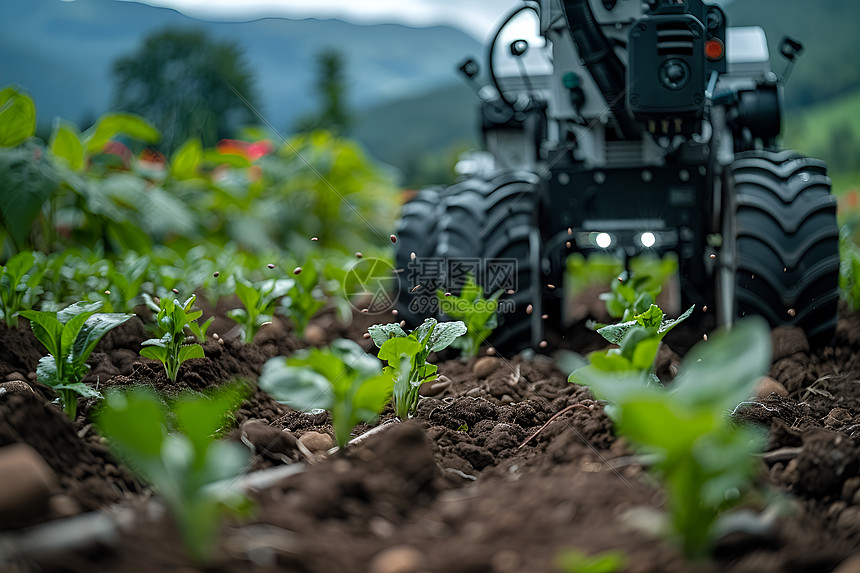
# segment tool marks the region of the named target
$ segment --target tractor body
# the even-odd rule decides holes
[[[488,47],[489,83],[477,86],[478,65],[469,59],[459,67],[480,94],[482,138],[489,157],[451,188],[426,191],[413,206],[404,209],[400,232],[408,234],[398,253],[398,264],[414,266],[411,253],[441,262],[437,285],[449,290],[458,288],[450,260],[480,258],[488,293],[503,285],[492,283],[488,265],[503,259],[517,262],[508,295],[517,310],[507,315],[508,333],[495,341],[499,346],[538,345],[547,327],[563,327],[563,286],[567,256],[607,252],[625,259],[643,253],[677,255],[680,289],[685,302],[712,307],[723,325],[747,314],[761,314],[774,325],[799,325],[814,340],[825,344],[835,329],[838,294],[838,231],[825,163],[780,149],[782,80],[772,71],[764,30],[757,27],[731,28],[721,6],[695,0],[542,0],[527,3],[504,22]],[[421,318],[410,285],[401,290],[400,306],[407,318]],[[803,47],[788,39],[780,49],[791,64]],[[434,221],[421,230],[421,241],[408,241],[409,230],[420,219]]]

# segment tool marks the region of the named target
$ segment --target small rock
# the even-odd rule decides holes
[[[58,518],[62,518],[69,517],[80,514],[83,510],[79,502],[74,498],[68,495],[63,494],[59,494],[51,497],[49,501],[49,506],[53,517]]]
[[[263,420],[252,419],[242,424],[241,431],[243,438],[253,446],[256,452],[274,455],[282,454],[287,455],[291,454],[296,448],[296,438],[289,432],[276,427],[270,426]]]
[[[368,568],[368,573],[413,573],[421,570],[422,566],[426,560],[421,552],[417,549],[413,547],[405,545],[399,545],[384,549],[375,556],[371,561]]]
[[[829,412],[824,421],[825,427],[838,429],[853,421],[853,416],[851,412],[843,408],[835,407]]]
[[[315,323],[311,323],[306,327],[303,339],[309,344],[313,346],[323,346],[326,342],[326,332],[322,327]]]
[[[426,397],[434,396],[442,392],[449,387],[451,386],[451,380],[444,376],[440,376],[437,380],[429,381],[422,384],[419,388],[419,396]]]
[[[860,573],[860,555],[855,555],[850,557],[841,563],[837,568],[833,570],[833,573]]]
[[[480,388],[479,387],[475,387],[466,392],[466,396],[472,397],[476,397],[482,395],[483,395],[484,391]]]
[[[847,479],[843,485],[841,496],[842,501],[851,502],[860,489],[860,477],[852,477]]]
[[[330,435],[313,431],[304,433],[299,439],[299,442],[309,450],[315,453],[320,452],[324,452],[332,448],[334,444],[332,437]]]
[[[0,384],[0,399],[16,394],[26,394],[30,395],[35,394],[35,392],[30,385],[23,381],[17,379],[1,383]]]
[[[772,344],[772,361],[775,362],[783,358],[789,357],[797,353],[808,353],[810,349],[808,341],[805,334],[801,328],[797,327],[791,327],[781,326],[774,329],[771,334]]]
[[[827,511],[827,516],[832,520],[836,520],[840,515],[847,507],[846,502],[839,500],[831,504]]]
[[[510,404],[514,402],[514,400],[510,395],[506,394],[503,394],[500,400],[503,404]]]
[[[860,532],[860,507],[856,506],[850,506],[841,511],[836,521],[836,527],[839,531],[850,532]],[[857,571],[860,571],[858,567]]]
[[[21,373],[16,371],[8,374],[7,373],[6,380],[9,381],[13,381],[17,380],[21,381],[25,381],[28,379]]]
[[[48,510],[51,491],[59,487],[57,476],[37,451],[27,444],[14,444],[0,448],[0,522],[0,527],[18,527],[26,524],[35,518],[45,515]]]
[[[484,356],[475,361],[472,367],[472,371],[475,376],[479,378],[484,378],[498,369],[501,364],[501,360],[494,356]]]
[[[788,392],[784,385],[770,377],[764,376],[760,382],[756,390],[756,396],[763,399],[774,393],[782,397],[788,397]]]

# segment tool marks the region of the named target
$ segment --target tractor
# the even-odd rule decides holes
[[[401,208],[395,266],[401,270],[397,307],[402,318],[412,325],[437,314],[436,291],[456,291],[470,273],[488,293],[501,289],[499,323],[489,343],[511,352],[540,345],[550,330],[565,331],[565,263],[572,254],[610,253],[626,259],[642,254],[677,256],[677,287],[684,304],[708,309],[717,324],[729,326],[740,317],[759,314],[771,324],[801,327],[813,345],[826,345],[833,337],[837,321],[839,261],[836,203],[824,162],[780,148],[783,82],[804,46],[786,37],[778,49],[788,62],[780,77],[772,70],[765,33],[761,27],[730,27],[722,6],[697,0],[529,0],[504,19],[487,47],[488,81],[480,83],[480,64],[470,58],[458,67],[479,95],[481,137],[486,151],[467,163],[467,172],[452,186],[423,189]]]

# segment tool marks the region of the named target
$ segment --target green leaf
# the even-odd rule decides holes
[[[353,398],[353,407],[356,414],[362,421],[369,422],[374,421],[390,399],[392,394],[394,381],[391,377],[384,374],[380,374],[359,382],[359,388],[357,389]]]
[[[108,142],[118,135],[125,135],[133,139],[147,143],[155,143],[159,141],[161,136],[157,129],[140,116],[127,113],[110,113],[102,116],[95,125],[84,133],[85,149],[88,154],[100,153]]]
[[[756,385],[769,369],[771,359],[770,328],[761,317],[748,317],[737,322],[730,332],[722,331],[699,343],[689,352],[680,366],[678,375],[673,383],[675,393],[688,404],[697,405],[711,404],[717,408],[730,409],[751,396]]]
[[[302,411],[308,411],[319,408],[330,409],[334,403],[334,395],[330,381],[324,376],[310,367],[288,366],[284,357],[277,357],[269,360],[264,364],[258,383],[260,387],[278,401],[288,404],[292,408]]]
[[[177,426],[190,440],[195,450],[196,460],[203,460],[206,455],[206,449],[212,441],[214,434],[225,424],[227,414],[235,410],[244,400],[244,393],[240,385],[234,385],[210,394],[202,396],[190,393],[182,396],[174,402],[172,409],[176,413]],[[197,346],[183,348],[200,348],[202,355],[202,347]]]
[[[686,311],[676,319],[664,320],[661,324],[658,332],[661,338],[665,336],[668,332],[691,315],[696,305],[693,305]]]
[[[56,362],[53,355],[48,355],[40,358],[37,367],[37,381],[42,384],[52,387],[57,387],[60,383],[59,373],[57,370]]]
[[[171,173],[174,178],[180,180],[186,180],[199,177],[198,169],[203,159],[203,151],[200,139],[195,137],[187,140],[174,154],[171,161]]]
[[[63,329],[63,325],[58,321],[55,313],[43,311],[26,310],[19,313],[19,315],[29,320],[35,337],[39,340],[52,356],[61,357],[62,353],[61,338]]]
[[[70,319],[83,313],[88,313],[93,314],[102,308],[102,302],[95,302],[91,303],[80,301],[66,307],[57,312],[56,316],[60,323],[64,324],[68,323]]]
[[[35,254],[30,251],[23,251],[13,256],[6,262],[5,266],[2,270],[2,274],[6,276],[10,282],[10,289],[17,290],[19,285],[25,274],[35,265]]]
[[[65,383],[54,386],[54,390],[59,390],[64,389],[73,391],[79,395],[86,398],[101,398],[101,394],[93,388],[82,382],[77,382],[75,383]]]
[[[36,123],[36,111],[34,102],[29,96],[11,87],[0,90],[0,147],[16,147],[28,139],[35,133]]]
[[[627,567],[628,560],[623,553],[612,551],[590,556],[579,550],[567,550],[560,553],[555,560],[557,567],[566,573],[617,573],[623,570]]]
[[[241,155],[228,153],[221,153],[213,149],[207,149],[203,151],[203,161],[217,165],[227,165],[236,168],[246,168],[252,165],[251,161]]]
[[[236,294],[246,309],[250,310],[258,308],[261,298],[261,293],[246,281],[238,280],[235,285]]]
[[[107,437],[111,445],[118,447],[125,456],[133,459],[138,454],[150,459],[160,459],[166,433],[167,421],[166,411],[161,401],[148,389],[136,388],[127,392],[113,391],[108,394],[104,405],[96,416],[96,422],[101,434]]]
[[[375,345],[379,348],[390,338],[405,338],[407,334],[398,323],[393,323],[389,324],[379,324],[370,326],[368,330]]]
[[[660,308],[656,304],[651,304],[649,308],[644,312],[634,316],[634,319],[641,325],[649,329],[659,329],[660,326],[663,320],[664,314]]]
[[[134,314],[112,313],[98,313],[89,317],[75,339],[71,354],[73,362],[85,362],[103,336],[112,329],[124,323],[135,316]]]
[[[657,337],[649,337],[640,341],[636,346],[631,357],[632,367],[644,371],[650,371],[653,367],[659,347],[660,341]]]
[[[193,344],[180,347],[178,358],[179,363],[183,363],[189,359],[204,358],[205,354],[203,347],[197,344]]]
[[[79,137],[79,133],[77,129],[73,124],[60,120],[56,120],[50,141],[49,148],[54,156],[63,160],[73,171],[80,171],[84,166],[84,149]]]
[[[167,362],[169,354],[166,346],[156,339],[151,339],[144,342],[145,347],[141,349],[140,354],[141,356],[159,361],[163,363]]]
[[[365,352],[364,348],[353,340],[345,339],[334,339],[329,346],[330,352],[341,360],[350,369],[368,375],[374,375],[380,373],[381,365],[379,359]]]
[[[629,330],[639,324],[636,320],[631,320],[625,322],[609,325],[598,329],[597,332],[611,343],[620,345]]]
[[[393,338],[386,341],[380,348],[378,355],[379,360],[385,360],[392,365],[398,364],[402,356],[413,357],[423,350],[422,344],[409,336],[408,338]]]
[[[466,325],[461,321],[449,322],[438,323],[432,333],[426,347],[431,352],[437,352],[446,348],[457,338],[465,334],[467,331]]]

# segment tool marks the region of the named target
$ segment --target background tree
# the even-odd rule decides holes
[[[163,151],[171,152],[192,136],[200,137],[205,146],[213,146],[219,139],[231,136],[239,126],[256,121],[253,113],[231,87],[257,108],[253,73],[244,58],[241,49],[234,43],[214,40],[201,30],[167,29],[148,35],[136,53],[120,58],[114,63],[112,71],[116,83],[114,101],[118,109],[137,113],[145,117],[161,130]]]
[[[334,49],[326,49],[317,54],[316,59],[317,76],[316,83],[316,91],[321,107],[318,111],[299,120],[295,129],[300,132],[307,132],[319,129],[324,129],[339,135],[347,135],[352,127],[352,118],[346,102],[348,95],[348,91],[345,66],[346,62],[342,54]]]

